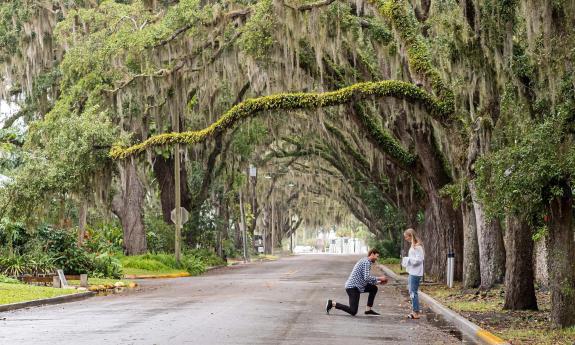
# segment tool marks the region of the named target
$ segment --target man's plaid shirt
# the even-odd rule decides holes
[[[375,285],[377,284],[377,278],[370,275],[371,262],[366,256],[357,262],[352,271],[345,285],[345,289],[352,288],[358,288],[360,292],[364,292],[365,288],[368,284]]]

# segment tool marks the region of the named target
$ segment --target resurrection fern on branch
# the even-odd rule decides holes
[[[405,0],[370,0],[378,9],[381,14],[390,20],[394,28],[406,46],[409,65],[415,72],[429,82],[432,89],[443,102],[446,112],[453,112],[454,106],[454,98],[453,91],[446,86],[438,70],[433,67],[432,62],[431,55],[423,37],[416,17],[414,12]]]
[[[110,156],[115,159],[123,159],[142,152],[149,148],[164,145],[170,145],[178,143],[190,145],[196,144],[204,141],[216,134],[232,128],[241,120],[254,116],[263,111],[280,110],[313,109],[331,106],[335,106],[358,101],[373,97],[392,97],[405,100],[411,103],[421,105],[429,113],[440,122],[447,122],[450,114],[449,109],[443,102],[416,85],[407,82],[394,80],[385,80],[387,81],[358,83],[335,91],[322,93],[292,93],[272,95],[253,99],[249,99],[233,107],[211,125],[201,130],[178,133],[167,133],[154,136],[139,144],[126,148],[116,146],[111,149]]]

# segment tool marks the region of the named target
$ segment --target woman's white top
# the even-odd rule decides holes
[[[424,259],[424,251],[422,246],[418,245],[416,246],[412,246],[409,250],[408,257],[404,257],[402,261],[402,266],[406,268],[406,270],[410,275],[417,276],[423,276],[424,271],[424,267],[423,263]]]

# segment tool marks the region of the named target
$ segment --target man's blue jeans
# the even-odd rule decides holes
[[[409,275],[408,282],[408,287],[410,296],[412,303],[412,308],[414,312],[419,312],[420,310],[418,294],[418,291],[420,283],[422,277],[420,276]]]

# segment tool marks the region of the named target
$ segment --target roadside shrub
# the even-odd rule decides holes
[[[382,264],[400,264],[401,262],[402,261],[398,258],[384,258],[379,260],[379,262]]]
[[[27,273],[36,276],[42,274],[50,274],[56,272],[55,258],[45,252],[37,250],[27,254],[24,258],[27,264]]]
[[[176,263],[175,256],[172,254],[160,253],[148,253],[143,255],[142,254],[141,258],[149,260],[153,260],[159,262],[165,266],[171,268],[178,268]]]
[[[194,249],[186,251],[186,256],[191,256],[202,262],[205,266],[209,267],[218,266],[226,263],[222,258],[221,258],[212,250],[205,248],[200,248],[198,249]]]
[[[237,249],[233,240],[234,239],[227,239],[223,241],[222,242],[222,248],[224,257],[229,258],[233,258],[241,256],[241,254]]]
[[[39,229],[38,234],[39,238],[43,241],[46,252],[54,258],[54,265],[58,268],[63,269],[66,274],[78,274],[91,273],[93,267],[93,263],[87,252],[84,249],[77,246],[75,232],[64,229],[56,229],[49,226],[44,226]]]
[[[77,247],[76,236],[71,231],[64,229],[60,229],[54,228],[48,225],[44,225],[46,226],[41,226],[38,230],[38,238],[43,245],[44,249],[50,252],[58,253],[62,253],[69,249],[73,247]]]
[[[70,248],[61,253],[56,259],[55,263],[58,268],[62,268],[66,274],[88,274],[92,272],[93,268],[93,263],[87,252],[77,247],[75,248]]]
[[[17,254],[4,256],[0,258],[0,272],[8,276],[15,277],[26,275],[50,274],[55,272],[56,268],[54,264],[55,259],[46,253],[40,252],[35,252],[23,255]]]
[[[113,223],[105,223],[92,228],[87,228],[87,238],[85,239],[84,246],[86,248],[91,252],[96,253],[119,253],[123,251],[122,244],[123,246],[123,231],[120,225]]]
[[[6,276],[0,274],[0,283],[15,284],[21,284],[21,282],[16,279],[10,278]]]
[[[192,275],[198,275],[206,271],[207,268],[205,263],[203,261],[192,255],[187,255],[189,256],[184,256],[181,261],[184,269],[189,273]]]
[[[162,217],[154,216],[146,216],[144,220],[146,229],[148,250],[153,253],[167,253],[174,252],[174,226],[165,223]]]
[[[122,256],[120,260],[124,268],[129,268],[146,270],[161,273],[176,270],[184,270],[193,275],[197,275],[206,271],[207,267],[220,265],[225,262],[219,258],[215,253],[207,249],[188,250],[182,254],[180,265],[177,265],[174,254],[158,253],[149,253],[137,256]]]
[[[399,258],[401,254],[401,241],[397,240],[398,241],[388,240],[373,240],[369,241],[370,248],[375,248],[379,250],[380,254],[380,258]]]
[[[27,273],[28,269],[26,259],[24,256],[18,255],[9,255],[4,257],[0,258],[0,269],[2,274],[13,277],[20,276]]]
[[[27,232],[23,225],[24,224],[8,221],[10,220],[3,218],[5,219],[0,220],[0,246],[8,248],[12,253],[22,254],[25,244],[30,240],[30,236]]]
[[[77,246],[77,229],[60,229],[49,226],[42,226],[30,235],[26,232],[24,228],[15,223],[9,223],[4,220],[0,224],[0,248],[2,252],[0,256],[0,273],[10,276],[52,274],[58,269],[63,269],[66,274],[88,274],[94,277],[101,277],[122,278],[122,266],[118,259],[108,254],[118,250],[118,245],[122,244],[116,239],[122,236],[121,230],[116,227],[109,225],[101,227],[99,231],[89,230],[90,235],[86,239],[85,246],[81,247]]]
[[[144,256],[131,256],[129,257],[122,257],[120,260],[124,268],[131,268],[152,271],[160,272],[167,271],[174,268],[174,267],[167,266],[161,262],[153,258],[144,258]]]
[[[100,278],[111,278],[120,279],[123,275],[121,262],[115,257],[107,253],[101,254],[91,254],[92,256],[93,268],[91,274],[93,277]]]

